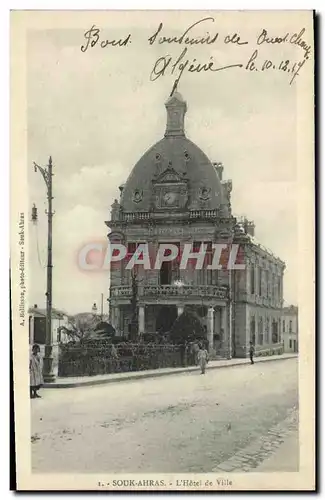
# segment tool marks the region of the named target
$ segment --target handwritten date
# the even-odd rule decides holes
[[[274,62],[267,59],[263,61],[259,56],[258,50],[256,49],[251,56],[247,64],[246,63],[245,69],[251,72],[264,71],[279,71],[287,73],[291,75],[290,86],[298,75],[302,67],[303,67],[307,60],[305,57],[301,61],[295,62],[288,60],[284,60],[280,62]]]

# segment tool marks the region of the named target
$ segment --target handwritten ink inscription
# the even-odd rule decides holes
[[[302,49],[303,53],[303,58],[295,62],[289,59],[283,60],[279,62],[260,58],[258,49],[255,49],[249,60],[245,66],[245,69],[249,71],[280,71],[292,75],[290,82],[291,85],[310,56],[311,52],[311,46],[307,44],[302,37],[305,33],[305,29],[302,29],[299,34],[295,33],[290,36],[288,32],[283,37],[269,37],[267,30],[263,29],[257,39],[257,45],[260,46],[263,44],[284,44],[288,43],[294,45],[296,45]]]
[[[115,39],[111,40],[105,39],[100,41],[100,30],[93,25],[90,30],[85,32],[84,37],[86,40],[86,44],[81,46],[81,52],[85,52],[89,49],[87,48],[96,46],[99,41],[100,48],[106,48],[107,46],[118,47],[124,47],[131,43],[131,34],[116,40]]]
[[[171,75],[178,71],[177,77],[178,82],[185,69],[186,70],[191,73],[199,73],[203,71],[206,72],[215,72],[237,67],[242,67],[242,64],[236,64],[225,66],[220,67],[216,67],[212,57],[211,56],[209,62],[198,62],[195,57],[191,62],[185,57],[187,53],[188,49],[185,47],[183,51],[180,55],[176,60],[169,56],[162,57],[157,60],[150,75],[150,80],[153,81],[157,80],[159,77],[164,76],[167,70],[169,70]]]
[[[288,75],[290,86],[301,73],[302,69],[310,58],[312,49],[306,40],[306,28],[296,32],[279,34],[270,34],[267,29],[263,28],[250,40],[246,40],[237,30],[232,33],[222,33],[216,30],[205,31],[204,35],[197,35],[197,29],[214,28],[215,18],[207,17],[199,20],[192,24],[178,35],[170,35],[161,21],[157,28],[147,40],[149,47],[155,45],[166,45],[174,47],[181,46],[181,52],[175,55],[167,54],[160,57],[155,61],[149,75],[150,81],[155,81],[167,75],[175,75],[178,82],[184,73],[198,74],[203,73],[214,73],[232,69],[243,70],[252,74],[259,72],[269,75],[273,71]],[[102,37],[101,30],[94,25],[84,33],[85,42],[80,47],[82,52],[86,52],[95,47],[106,48],[118,48],[130,46],[132,39],[131,33],[115,38],[108,38]],[[207,53],[206,58],[199,60],[190,56],[189,52],[193,46],[211,46],[216,44],[237,47],[238,55],[238,61],[232,64],[221,64],[216,62],[213,57]],[[290,46],[297,49],[293,59],[292,54],[290,59],[282,58],[276,61],[276,56],[268,57],[267,48],[271,46]],[[253,46],[251,55],[247,58],[247,53],[243,57],[241,46]],[[225,49],[225,58],[227,53]]]

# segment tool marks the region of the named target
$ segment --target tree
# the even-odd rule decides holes
[[[66,335],[71,341],[83,341],[89,339],[93,334],[97,322],[96,318],[92,315],[79,314],[75,316],[69,317],[68,322],[68,327],[61,326],[59,331],[63,331]]]
[[[205,331],[202,323],[197,313],[193,311],[189,310],[185,310],[175,321],[172,326],[170,333],[170,339],[176,343],[185,343],[186,340],[193,339],[203,339],[205,336]]]

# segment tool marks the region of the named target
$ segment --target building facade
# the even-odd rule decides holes
[[[120,334],[128,335],[132,319],[136,310],[139,333],[168,332],[176,318],[188,307],[198,312],[205,327],[210,350],[218,355],[227,357],[247,355],[250,339],[260,349],[271,350],[281,345],[280,331],[283,285],[284,263],[256,241],[254,234],[254,224],[245,220],[240,222],[232,215],[231,202],[232,181],[223,179],[223,167],[221,163],[211,162],[201,149],[185,136],[185,116],[188,105],[177,91],[166,101],[167,121],[164,137],[150,148],[135,165],[125,184],[120,187],[120,198],[112,204],[111,219],[105,223],[111,229],[108,237],[111,244],[124,246],[127,250],[126,259],[112,263],[110,275],[110,321]],[[160,268],[137,266],[136,277],[126,263],[143,243],[148,245],[150,256],[156,255],[163,244],[174,244],[179,250],[179,255],[174,260],[163,262]],[[193,264],[183,269],[179,259],[190,246],[192,255],[200,252],[201,245],[205,246],[205,266],[197,270]],[[224,263],[217,269],[208,269],[214,258],[215,244],[224,246]],[[236,259],[240,255],[241,269],[229,269],[231,246],[237,249]],[[136,280],[136,304],[133,298]]]
[[[282,317],[282,326],[281,324],[282,331],[282,335],[284,348],[284,352],[298,352],[299,348],[298,331],[298,307],[291,305],[291,306],[283,308]]]
[[[46,309],[41,309],[34,305],[34,307],[28,309],[29,319],[29,345],[36,343],[42,346],[46,344]],[[69,340],[61,329],[63,327],[68,328],[68,317],[65,312],[52,308],[52,335],[53,343],[56,344],[61,342],[64,343]]]

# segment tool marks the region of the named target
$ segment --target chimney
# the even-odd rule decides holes
[[[253,237],[255,236],[255,225],[253,221],[250,221],[246,220],[245,223],[245,229],[246,233]]]
[[[223,177],[223,172],[224,168],[222,163],[220,162],[218,162],[213,163],[213,164],[217,172],[218,176],[220,180],[221,182]]]

